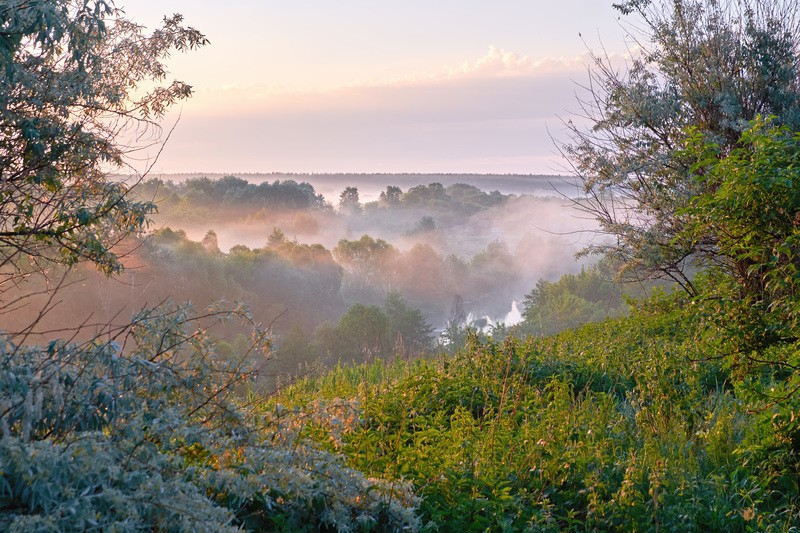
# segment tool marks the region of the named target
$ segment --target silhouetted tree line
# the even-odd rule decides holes
[[[180,184],[153,178],[143,182],[137,194],[161,200],[162,209],[170,210],[180,205],[217,209],[222,209],[234,206],[250,210],[263,208],[292,210],[301,209],[329,209],[330,207],[322,195],[317,193],[312,185],[306,182],[297,182],[293,180],[278,180],[256,184],[235,176],[229,175],[219,179],[213,179],[206,177],[190,178]]]

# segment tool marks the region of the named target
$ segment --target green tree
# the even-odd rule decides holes
[[[553,283],[541,278],[532,290],[525,296],[522,328],[527,334],[542,335],[550,335],[566,329],[570,329],[585,323],[599,321],[611,316],[619,316],[627,310],[622,298],[620,285],[614,283],[612,279],[613,275],[602,265],[584,269],[579,274],[566,274]]]
[[[42,263],[60,262],[69,265],[86,258],[108,273],[119,271],[122,265],[112,247],[126,235],[143,229],[154,206],[151,202],[132,200],[127,184],[107,178],[107,169],[135,170],[126,154],[139,147],[121,141],[123,132],[159,130],[157,121],[170,105],[191,95],[190,85],[177,81],[166,83],[167,71],[163,62],[172,50],[187,50],[206,44],[205,36],[193,29],[181,27],[181,15],[165,18],[162,27],[151,34],[129,20],[108,0],[56,0],[45,2],[10,0],[0,4],[0,193],[0,267],[4,267],[0,287],[14,278],[22,256],[45,268]]]
[[[696,292],[690,277],[696,251],[691,243],[678,238],[687,221],[685,209],[694,197],[706,193],[708,184],[691,179],[691,163],[680,156],[687,127],[693,127],[719,146],[721,155],[733,149],[748,122],[758,115],[776,115],[776,121],[795,131],[800,128],[800,21],[795,0],[629,0],[614,6],[622,13],[633,17],[631,24],[640,50],[623,72],[609,58],[596,55],[591,73],[591,94],[582,100],[583,112],[589,119],[588,127],[570,121],[571,139],[562,149],[583,183],[588,199],[579,205],[594,215],[610,238],[589,249],[615,256],[623,267],[621,273],[636,277],[672,279],[691,294]]]
[[[433,328],[425,319],[421,311],[412,307],[408,303],[398,291],[390,291],[387,295],[384,305],[384,311],[389,319],[392,334],[396,347],[401,346],[407,353],[420,354],[431,349],[433,341]]]
[[[384,357],[390,353],[392,346],[391,328],[389,318],[378,306],[366,306],[362,304],[354,304],[341,318],[337,327],[342,345],[351,353],[338,355],[346,355],[350,356],[357,355],[366,360],[376,357]]]
[[[742,135],[736,146],[726,153],[725,148],[695,128],[690,130],[683,155],[696,163],[692,166],[693,178],[706,193],[695,197],[681,213],[687,221],[678,237],[690,244],[709,269],[703,298],[699,299],[701,319],[715,332],[725,332],[714,336],[715,341],[724,345],[722,351],[733,356],[731,361],[743,368],[774,364],[787,369],[797,368],[796,354],[800,343],[800,133],[793,133],[787,126],[777,126],[768,120],[758,119]]]

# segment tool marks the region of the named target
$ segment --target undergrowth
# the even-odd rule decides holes
[[[657,296],[627,317],[589,325],[546,338],[508,339],[502,342],[472,340],[458,354],[413,361],[376,362],[339,368],[290,386],[261,409],[280,409],[299,424],[299,437],[345,457],[349,466],[389,483],[409,481],[422,499],[419,510],[425,529],[447,531],[585,530],[744,531],[792,531],[800,529],[797,480],[800,433],[795,415],[800,404],[793,398],[777,405],[761,402],[753,382],[735,381],[713,354],[703,352],[702,335],[684,301]],[[765,374],[759,386],[778,386]]]

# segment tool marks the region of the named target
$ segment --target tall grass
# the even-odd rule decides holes
[[[341,366],[325,374],[299,382],[272,400],[297,410],[307,422],[306,438],[328,443],[334,428],[323,414],[344,399],[355,402],[357,414],[330,447],[365,475],[396,481],[409,480],[422,500],[420,511],[428,529],[475,531],[494,530],[651,530],[655,531],[744,530],[797,530],[800,524],[797,512],[797,428],[791,404],[751,413],[739,387],[732,387],[727,370],[714,362],[698,362],[697,330],[677,304],[668,310],[634,312],[632,316],[587,326],[551,337],[498,342],[473,339],[456,356],[440,356],[424,360]]]

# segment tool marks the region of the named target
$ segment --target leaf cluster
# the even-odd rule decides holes
[[[43,263],[56,262],[71,265],[85,258],[107,273],[120,271],[121,265],[112,247],[122,236],[142,230],[155,207],[153,203],[130,198],[128,184],[106,179],[107,170],[128,165],[130,153],[147,145],[124,142],[129,138],[145,139],[159,128],[153,120],[162,116],[169,106],[191,94],[191,87],[181,82],[164,83],[167,75],[163,61],[172,50],[189,50],[207,43],[201,32],[181,26],[182,16],[166,17],[161,28],[148,35],[108,1],[62,0],[51,2],[9,1],[0,6],[0,131],[0,266],[9,266],[23,256],[32,257]],[[5,286],[16,277],[5,273],[0,280]],[[128,133],[139,130],[132,138]]]

